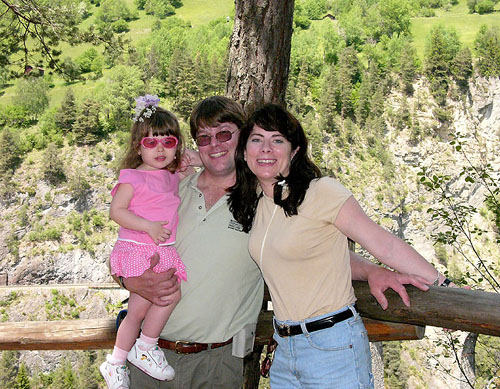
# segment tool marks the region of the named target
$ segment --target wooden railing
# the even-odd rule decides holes
[[[367,329],[370,341],[397,340],[410,340],[421,339],[424,334],[424,326],[428,325],[498,336],[500,336],[500,294],[452,288],[432,287],[426,293],[408,285],[407,290],[411,300],[411,307],[406,307],[396,293],[390,290],[385,293],[390,305],[386,311],[382,310],[371,294],[367,283],[354,281],[354,287],[357,298],[357,306]],[[112,349],[116,334],[116,325],[114,319],[91,319],[89,320],[76,320],[41,322],[10,322],[0,323],[0,350],[69,350]],[[245,389],[258,388],[259,377],[258,366],[263,345],[267,343],[272,333],[272,312],[263,309],[260,314],[256,334],[255,351],[245,358]]]
[[[411,307],[406,307],[395,292],[387,290],[386,295],[389,301],[389,307],[386,311],[382,310],[371,294],[367,283],[354,281],[358,309],[364,320],[371,341],[421,339],[424,334],[423,326],[428,325],[498,336],[500,336],[500,295],[494,293],[438,287],[430,287],[430,291],[424,292],[408,285],[407,290],[411,300]],[[0,349],[33,350],[95,349],[112,348],[116,334],[115,319],[92,319],[90,320],[77,320],[42,322],[12,322],[0,323]],[[256,345],[266,344],[272,333],[272,312],[263,310],[260,315],[256,335]]]

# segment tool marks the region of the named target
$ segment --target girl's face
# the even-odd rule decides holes
[[[267,131],[256,125],[253,128],[247,141],[244,156],[248,166],[258,179],[266,194],[272,193],[272,186],[276,181],[276,177],[280,174],[285,177],[289,174],[290,165],[291,161],[297,150],[292,150],[292,145],[279,131]],[[271,190],[269,193],[266,189]]]
[[[177,145],[177,139],[171,135],[155,136],[153,136],[151,131],[146,138],[142,138],[138,153],[141,157],[143,162],[137,169],[142,170],[159,170],[164,169],[174,161],[176,155]],[[155,139],[157,144],[154,147]]]

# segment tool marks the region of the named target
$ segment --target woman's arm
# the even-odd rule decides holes
[[[344,204],[340,210],[334,224],[339,230],[351,239],[357,242],[381,262],[402,273],[419,275],[425,279],[428,284],[432,284],[439,278],[438,284],[444,281],[445,275],[440,275],[434,267],[414,249],[402,240],[384,229],[370,219],[361,208],[356,200],[351,196]]]
[[[129,205],[133,195],[133,189],[132,185],[125,183],[121,183],[118,187],[116,192],[111,202],[110,209],[110,218],[121,226],[125,228],[148,233],[149,236],[153,239],[156,244],[166,241],[170,237],[171,231],[162,226],[168,224],[168,221],[159,221],[153,222],[136,215],[128,210]]]

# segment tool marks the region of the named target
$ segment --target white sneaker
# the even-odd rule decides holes
[[[109,389],[128,389],[130,384],[129,375],[129,369],[124,365],[117,365],[110,363],[111,355],[107,354],[106,361],[100,365],[100,371],[104,378]]]
[[[156,345],[145,351],[140,349],[149,346],[137,338],[136,342],[128,354],[127,359],[129,362],[153,378],[163,381],[169,381],[173,379],[175,375],[175,371],[168,363],[162,350]]]

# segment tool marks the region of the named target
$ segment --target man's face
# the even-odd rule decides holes
[[[220,176],[233,175],[235,171],[235,164],[234,157],[239,135],[239,130],[236,124],[228,122],[214,127],[206,127],[198,129],[197,138],[198,149],[200,157],[205,168],[211,175]]]

